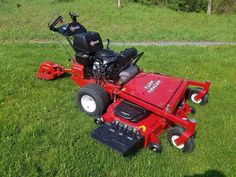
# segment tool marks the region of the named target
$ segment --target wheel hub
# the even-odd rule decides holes
[[[173,135],[171,139],[172,143],[175,147],[179,149],[183,149],[184,148],[184,144],[177,145],[175,141],[175,140],[179,138],[179,136],[177,135]]]
[[[195,103],[199,104],[202,100],[203,99],[196,100],[195,98],[197,95],[197,93],[193,93],[191,96],[191,100]]]
[[[83,95],[81,98],[81,103],[84,109],[88,112],[94,112],[96,109],[96,104],[94,100],[91,96],[87,95]]]

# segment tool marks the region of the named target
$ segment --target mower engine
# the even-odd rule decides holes
[[[109,45],[107,48],[104,48],[100,35],[96,32],[89,31],[73,35],[73,42],[72,47],[74,48],[76,55],[76,62],[77,62],[85,67],[85,78],[93,78],[98,81],[106,81],[112,83],[117,83],[119,79],[119,74],[130,66],[132,61],[137,57],[138,51],[134,48],[129,48],[124,50],[119,53],[114,52],[114,51],[109,49]]]
[[[119,52],[121,53],[116,53],[112,50],[108,49],[101,50],[96,52],[95,56],[95,60],[93,64],[93,73],[95,78],[99,78],[104,80],[116,82],[118,81],[120,72],[121,72],[130,66],[131,60],[133,58],[137,55],[137,50],[134,48],[130,48],[128,49],[124,49],[126,50]]]

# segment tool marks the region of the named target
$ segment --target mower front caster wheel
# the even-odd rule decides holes
[[[84,112],[89,115],[97,117],[101,116],[105,111],[109,105],[110,103],[110,97],[109,95],[104,88],[99,85],[95,84],[88,84],[80,89],[78,92],[76,100],[78,107]]]
[[[191,137],[183,144],[177,145],[175,142],[176,138],[177,139],[184,133],[185,129],[183,127],[177,126],[176,127],[172,127],[168,129],[167,134],[168,132],[168,140],[171,145],[172,146],[182,151],[183,152],[188,152],[188,153],[193,151],[195,145],[194,143],[194,139],[195,138]]]
[[[188,99],[190,99],[193,103],[203,105],[207,104],[209,95],[208,93],[204,95],[201,99],[197,100],[195,98],[196,95],[198,95],[202,89],[197,87],[195,88],[194,88],[190,90],[189,89],[188,95]]]
[[[156,153],[161,153],[162,151],[162,146],[160,144],[156,143],[150,143],[149,148],[150,150]]]
[[[190,110],[192,114],[195,114],[196,113],[196,109],[192,106],[190,106]]]

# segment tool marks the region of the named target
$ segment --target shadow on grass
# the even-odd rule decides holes
[[[217,170],[207,170],[205,173],[201,174],[196,174],[189,176],[188,174],[187,176],[185,175],[184,177],[226,177],[223,173]]]
[[[66,73],[66,72],[61,76],[57,77],[51,80],[57,81],[55,80],[61,80],[66,79],[71,77],[71,74],[70,73]]]
[[[62,76],[56,79],[58,79],[61,78],[59,79],[67,78],[71,77],[71,73],[64,73],[63,76]]]

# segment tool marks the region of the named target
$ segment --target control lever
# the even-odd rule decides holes
[[[106,39],[107,41],[107,49],[109,49],[110,41],[110,39]]]
[[[74,13],[69,12],[69,14],[72,20],[72,22],[77,22],[77,17],[79,17],[79,15]]]
[[[55,31],[57,30],[55,27],[60,21],[61,23],[63,18],[60,14],[56,19],[51,22],[49,22],[48,26],[50,30]]]

